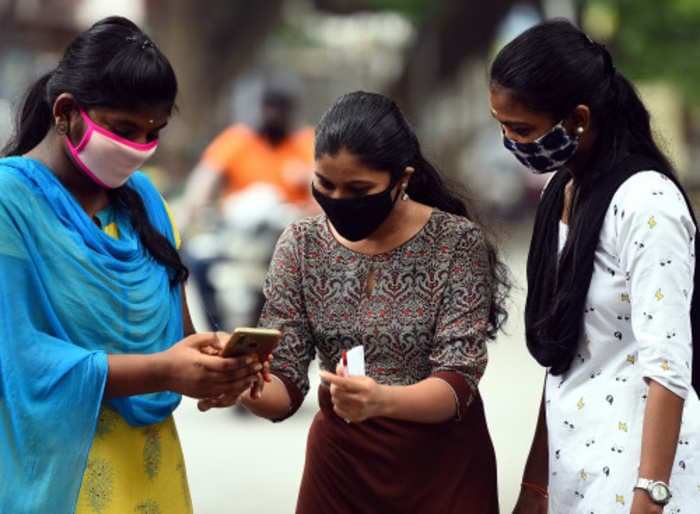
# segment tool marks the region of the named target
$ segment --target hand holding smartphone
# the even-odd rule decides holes
[[[226,357],[235,357],[254,354],[257,355],[260,362],[265,362],[278,343],[282,334],[280,330],[273,329],[246,327],[237,327],[233,332],[230,338],[221,351],[221,356]]]

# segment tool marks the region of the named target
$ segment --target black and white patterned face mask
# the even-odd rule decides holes
[[[547,173],[562,167],[575,154],[579,141],[579,137],[570,135],[564,127],[563,120],[539,138],[529,143],[520,143],[508,138],[503,132],[503,143],[506,148],[513,153],[520,162],[537,173]]]

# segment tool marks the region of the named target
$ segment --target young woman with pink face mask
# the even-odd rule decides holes
[[[172,415],[183,394],[200,399],[244,392],[248,387],[262,385],[264,366],[244,358],[223,359],[215,354],[222,334],[194,332],[182,287],[189,273],[177,254],[178,236],[163,199],[145,175],[137,171],[156,149],[160,130],[167,124],[178,88],[169,61],[140,29],[124,18],[111,17],[97,23],[70,43],[57,67],[33,84],[19,113],[17,131],[0,158],[0,460],[0,512],[84,513],[149,512],[192,513],[182,455]]]

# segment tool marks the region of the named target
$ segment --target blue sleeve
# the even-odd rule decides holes
[[[0,478],[0,512],[40,512],[50,514],[73,512],[95,428],[107,374],[107,359],[105,352],[85,350],[62,338],[63,331],[43,292],[45,287],[60,287],[59,284],[42,285],[18,222],[6,201],[0,204],[0,337]]]

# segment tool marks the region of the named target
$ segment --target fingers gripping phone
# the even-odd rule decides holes
[[[273,351],[280,339],[282,334],[280,330],[272,329],[245,327],[238,327],[234,331],[221,352],[222,357],[234,357],[254,354],[258,356],[259,361],[262,362],[266,360],[268,355]]]

